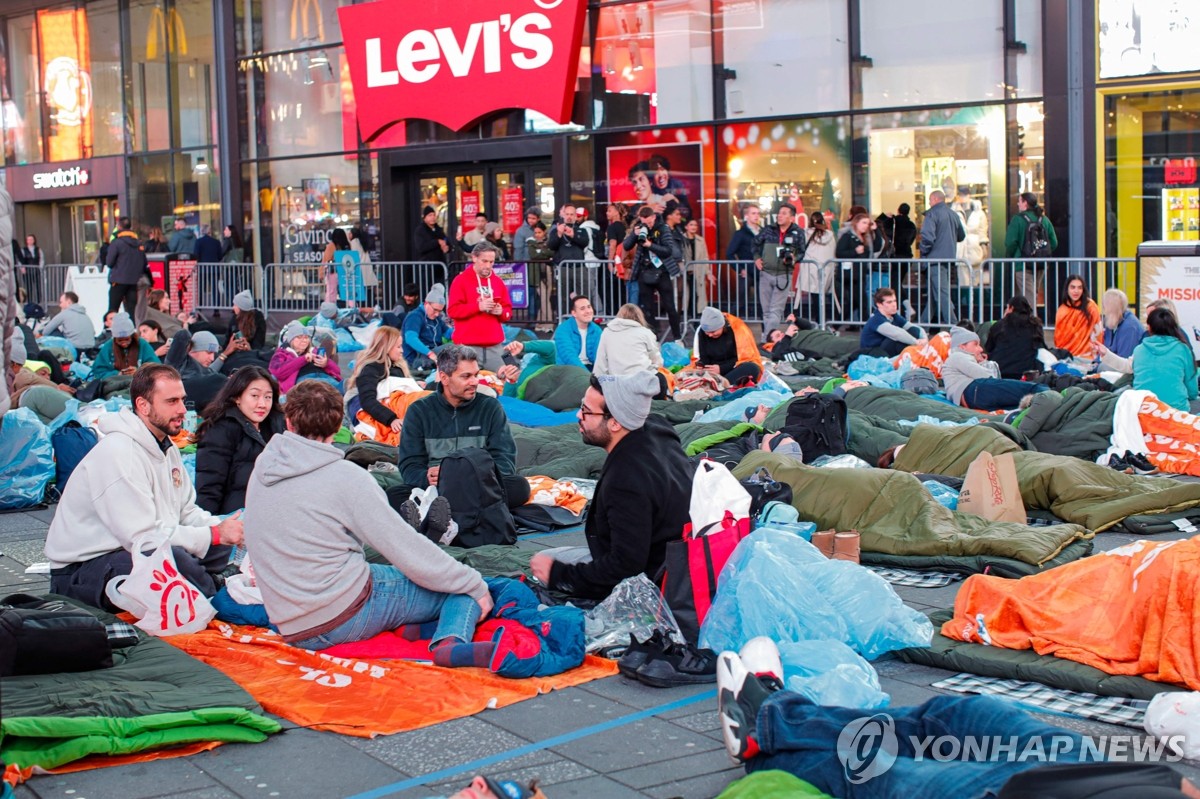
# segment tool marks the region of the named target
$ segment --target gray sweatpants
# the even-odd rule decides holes
[[[790,277],[786,275],[772,275],[764,271],[758,274],[758,293],[763,316],[763,325],[761,340],[765,341],[770,331],[781,326],[789,297]]]

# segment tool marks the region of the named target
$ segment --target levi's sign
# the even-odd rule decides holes
[[[458,131],[488,113],[510,108],[533,109],[561,124],[569,122],[586,0],[431,0],[382,0],[338,9],[362,138],[368,142],[397,120],[412,118],[430,119]]]
[[[34,173],[32,177],[34,190],[39,190],[57,188],[64,188],[87,185],[91,179],[88,169],[76,166],[69,168],[61,168],[51,172],[42,172]]]

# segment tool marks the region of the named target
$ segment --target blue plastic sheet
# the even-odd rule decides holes
[[[339,353],[346,353],[358,351],[364,349],[365,345],[361,344],[349,331],[344,328],[338,328],[334,331],[337,339],[337,346]]]
[[[661,348],[664,364],[667,369],[672,369],[685,366],[690,363],[690,352],[681,345],[674,341],[670,341],[663,344]]]
[[[935,499],[942,505],[952,511],[957,510],[957,506],[959,498],[959,492],[940,482],[934,480],[922,481],[923,485]]]
[[[791,392],[782,393],[770,390],[756,389],[744,394],[737,398],[709,410],[696,419],[697,422],[732,421],[746,421],[745,412],[747,408],[755,408],[759,405],[765,405],[772,409],[791,398]]]
[[[864,355],[860,355],[848,366],[847,375],[852,380],[863,380],[869,376],[886,374],[897,371],[893,365],[891,359]]]
[[[891,699],[881,688],[877,673],[867,661],[841,642],[828,640],[782,643],[779,648],[784,674],[785,688],[802,694],[819,705],[873,709],[886,707]]]
[[[8,412],[0,420],[0,473],[5,477],[0,483],[0,509],[16,509],[36,506],[42,502],[47,488],[55,473],[55,466],[49,430],[29,408],[19,408]]]
[[[63,350],[70,354],[70,361],[76,361],[79,355],[77,348],[73,345],[69,339],[59,336],[44,336],[37,341],[40,348],[50,350]],[[36,353],[29,353],[30,357],[36,356]]]
[[[890,651],[913,646],[929,646],[934,629],[925,615],[905,605],[887,582],[873,572],[850,562],[828,560],[809,542],[790,532],[765,528],[754,531],[739,545],[720,574],[718,592],[701,628],[700,645],[718,651],[739,649],[748,639],[762,635],[780,643],[813,640],[840,641],[870,660]]]
[[[193,484],[195,484],[196,474],[196,456],[194,452],[189,452],[187,453],[181,453],[181,458],[183,465]]]

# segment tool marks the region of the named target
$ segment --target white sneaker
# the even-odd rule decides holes
[[[765,683],[770,684],[773,680],[775,688],[782,688],[784,683],[784,673],[779,652],[775,642],[766,636],[759,636],[749,640],[744,644],[739,653],[740,658],[746,669]]]

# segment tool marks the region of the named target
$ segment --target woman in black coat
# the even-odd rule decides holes
[[[256,366],[245,366],[235,372],[203,414],[204,421],[199,430],[196,457],[196,488],[198,505],[213,514],[225,515],[244,508],[247,485],[256,461],[270,439],[285,429],[284,417],[278,402],[279,393],[278,384],[266,369]]]
[[[1038,350],[1046,347],[1042,325],[1035,315],[1027,299],[1020,294],[1009,299],[1004,317],[992,326],[988,333],[985,349],[990,359],[998,364],[1002,378],[1020,380],[1026,371],[1042,371],[1043,367],[1037,356]]]
[[[411,373],[403,355],[403,339],[400,331],[387,325],[376,330],[370,345],[357,358],[355,371],[346,385],[346,398],[347,414],[353,427],[357,420],[357,411],[362,410],[382,426],[389,427],[396,433],[400,433],[401,421],[393,411],[381,402],[378,396],[378,384],[389,377],[411,377]]]

